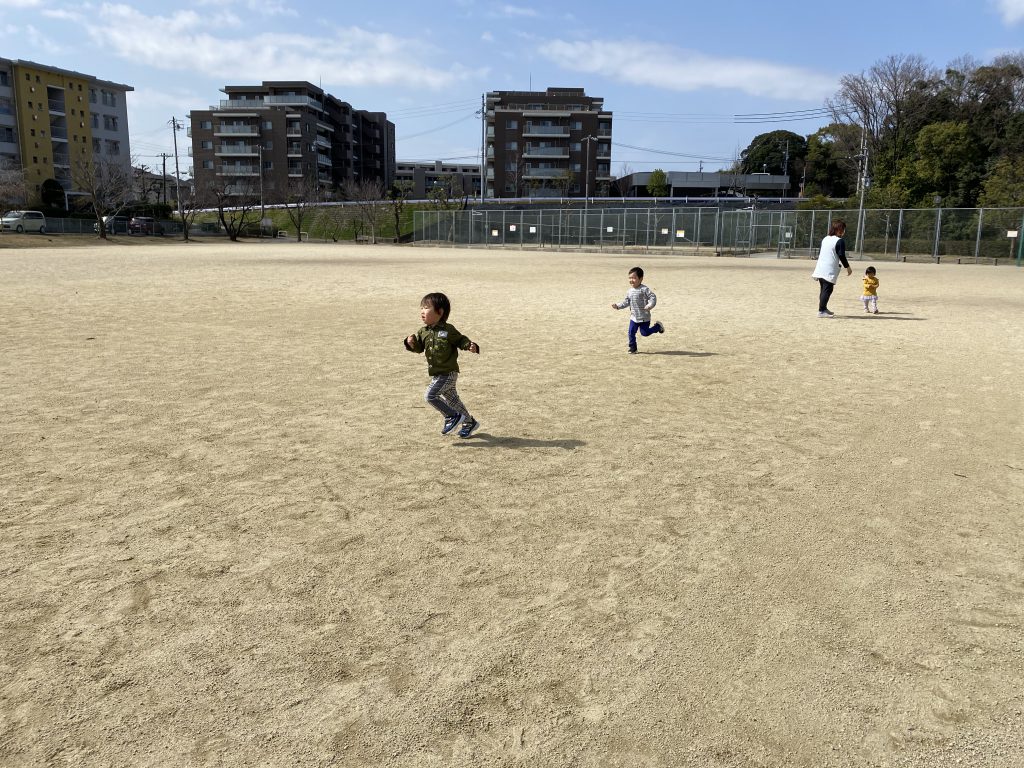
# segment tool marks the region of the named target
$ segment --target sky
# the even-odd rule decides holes
[[[694,171],[727,168],[758,134],[781,129],[807,136],[829,121],[820,112],[826,98],[838,96],[841,76],[861,73],[889,55],[918,55],[940,69],[966,55],[986,64],[999,54],[1024,51],[1024,0],[865,0],[828,9],[808,2],[735,0],[731,2],[570,0],[399,0],[320,2],[301,0],[188,0],[126,3],[54,0],[5,0],[0,20],[0,56],[37,62],[132,86],[127,98],[131,149],[135,164],[160,170],[160,153],[173,153],[172,117],[184,122],[189,111],[218,104],[224,85],[251,85],[267,80],[307,80],[358,109],[386,112],[396,127],[397,160],[480,162],[480,98],[486,91],[582,87],[614,114],[612,174],[654,169]],[[182,169],[188,167],[188,137],[177,133]]]

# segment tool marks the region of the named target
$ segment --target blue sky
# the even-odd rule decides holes
[[[219,102],[221,87],[271,80],[309,80],[358,108],[386,112],[396,125],[398,160],[458,159],[473,163],[480,155],[480,123],[475,113],[484,91],[581,85],[615,114],[612,170],[713,170],[727,165],[760,133],[783,128],[806,136],[828,121],[817,119],[769,123],[740,122],[736,115],[814,110],[837,91],[840,76],[864,71],[891,54],[917,54],[939,68],[967,54],[987,64],[997,54],[1023,50],[1024,0],[933,0],[929,3],[870,0],[830,8],[805,2],[574,1],[398,0],[327,3],[283,0],[184,0],[176,2],[96,3],[59,0],[5,0],[0,22],[0,56],[31,60],[134,86],[128,100],[132,152],[138,163],[157,166],[159,153],[172,151],[171,119]],[[188,139],[179,132],[179,154],[187,155]]]

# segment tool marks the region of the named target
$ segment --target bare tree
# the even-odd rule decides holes
[[[190,241],[190,231],[198,214],[209,207],[212,199],[209,187],[197,185],[192,193],[183,197],[180,204],[183,233],[183,240]]]
[[[888,176],[898,167],[903,155],[911,150],[913,137],[911,126],[914,116],[914,105],[924,92],[939,80],[938,73],[919,55],[892,55],[874,64],[866,73],[842,76],[839,94],[825,102],[835,122],[860,126],[864,131],[872,163],[885,163]],[[881,158],[879,150],[884,143],[890,150]]]
[[[100,156],[82,158],[74,163],[71,170],[73,182],[82,195],[79,199],[84,199],[91,208],[96,218],[101,239],[107,239],[105,216],[118,214],[133,198],[134,186],[130,163],[127,167],[123,164]]]
[[[568,168],[560,171],[553,181],[554,187],[562,198],[568,197],[570,191],[576,179],[576,173]]]
[[[344,193],[348,200],[354,203],[359,214],[360,221],[365,224],[369,231],[371,243],[376,243],[376,236],[383,209],[381,202],[383,195],[383,185],[381,180],[347,180],[344,185]]]
[[[24,169],[12,161],[8,160],[0,160],[0,210],[5,210],[9,204],[20,204],[27,200],[28,192],[28,185]]]
[[[319,197],[319,183],[315,175],[306,174],[302,176],[289,179],[282,201],[285,206],[289,219],[296,229],[297,243],[302,241],[303,223],[309,211],[310,206],[315,205]]]
[[[395,243],[399,242],[401,238],[401,219],[408,197],[412,190],[414,185],[411,180],[400,180],[395,182],[388,196],[388,205],[391,209],[393,215],[394,223]]]
[[[258,221],[260,200],[258,187],[246,177],[228,177],[215,181],[208,189],[209,201],[217,211],[218,219],[231,241],[237,241],[243,230]]]

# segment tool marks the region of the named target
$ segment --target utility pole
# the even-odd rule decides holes
[[[864,238],[863,231],[865,222],[864,209],[864,201],[867,182],[867,173],[868,153],[866,137],[866,121],[862,131],[861,151],[859,155],[860,165],[858,176],[859,200],[857,235],[858,244],[856,249],[862,259],[863,257]]]
[[[171,121],[174,147],[176,186],[176,191],[178,214],[184,229],[184,220],[182,210],[182,202],[180,190],[180,174],[178,157],[177,138],[177,132],[181,127],[175,117],[172,117]]]
[[[486,126],[487,122],[486,103],[486,94],[482,94],[481,99],[481,108],[480,112],[481,118],[481,161],[480,165],[481,175],[480,201],[483,202],[485,193],[486,177]]]
[[[584,167],[585,177],[585,207],[589,207],[590,187],[589,183],[590,181],[590,150],[591,142],[597,141],[597,137],[592,135],[588,135],[581,140],[586,143],[586,162]]]
[[[160,156],[162,159],[162,202],[165,206],[167,203],[167,181],[166,177],[167,173],[167,168],[166,166],[168,157],[171,156],[167,153],[161,153]]]

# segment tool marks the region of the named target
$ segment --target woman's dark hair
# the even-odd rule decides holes
[[[441,314],[441,318],[442,322],[447,321],[451,307],[449,298],[443,293],[436,292],[425,295],[421,301],[420,307],[430,306],[437,312]]]
[[[844,233],[846,229],[846,224],[844,220],[840,219],[835,219],[831,224],[828,234],[830,236],[842,236],[841,233]]]
[[[629,270],[629,274],[637,274],[638,279],[642,280],[644,276],[644,271],[641,267],[637,266]]]
[[[870,266],[865,269],[866,274],[875,274],[876,272],[875,268],[872,266]]]

